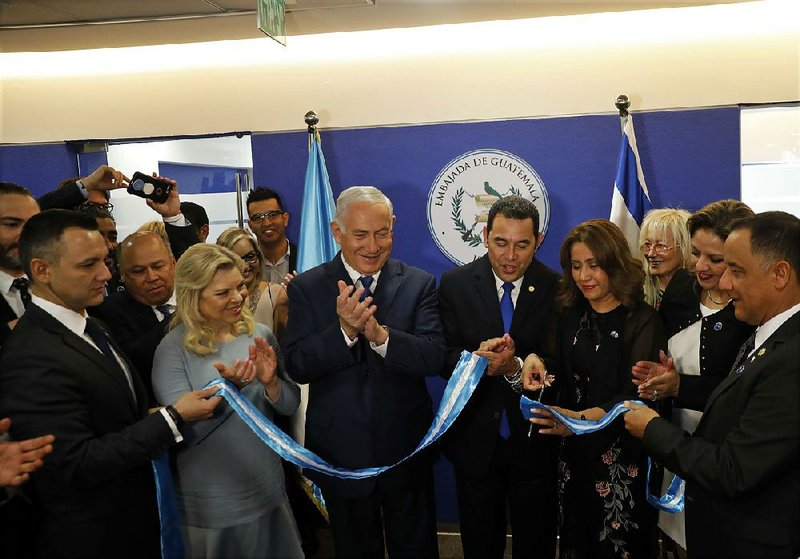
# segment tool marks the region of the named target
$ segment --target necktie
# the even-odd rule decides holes
[[[113,364],[118,368],[120,368],[118,362],[111,349],[107,336],[101,327],[90,318],[88,318],[86,322],[85,332],[105,356],[110,359]]]
[[[163,320],[169,320],[173,313],[172,306],[168,304],[164,304],[160,305],[155,305],[155,309],[163,315]]]
[[[506,281],[502,286],[504,292],[500,302],[500,307],[505,333],[509,333],[513,315],[514,309],[511,294],[514,288],[514,284]]]
[[[514,309],[511,294],[514,288],[514,284],[509,282],[504,282],[502,286],[504,292],[500,302],[500,307],[505,334],[509,332],[513,316]],[[510,429],[508,423],[507,412],[503,408],[500,413],[500,435],[506,440],[510,435]]]
[[[29,285],[29,280],[25,277],[18,277],[12,281],[12,286],[19,292],[22,303],[24,308],[28,309],[27,308],[31,300],[31,296],[28,289]]]
[[[743,364],[746,358],[755,347],[755,330],[750,337],[746,340],[739,350],[738,354],[729,374],[737,373],[741,372],[740,368]]]
[[[363,276],[359,279],[364,289],[364,291],[360,297],[359,302],[363,301],[367,297],[371,295],[370,287],[374,279],[373,276]]]

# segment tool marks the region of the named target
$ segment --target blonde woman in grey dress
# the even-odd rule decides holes
[[[268,282],[264,278],[263,257],[254,238],[244,229],[233,227],[224,231],[218,238],[216,243],[229,249],[239,256],[244,262],[243,275],[248,288],[248,305],[256,321],[269,327],[276,337],[280,338],[285,328],[288,318],[288,300],[285,287],[281,284]]]
[[[202,386],[221,375],[237,386],[241,394],[252,403],[267,417],[293,414],[299,403],[299,388],[286,376],[282,355],[276,339],[268,328],[255,322],[246,303],[247,287],[241,272],[242,260],[227,248],[209,244],[198,244],[189,248],[179,260],[175,271],[177,306],[170,330],[156,350],[153,368],[153,383],[157,400],[171,403],[179,395]],[[226,402],[221,402],[213,417],[183,427],[184,439],[177,448],[173,470],[177,500],[188,558],[302,558],[303,554],[297,530],[288,501],[280,458],[251,431]]]

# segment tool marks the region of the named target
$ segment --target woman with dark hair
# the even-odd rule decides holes
[[[727,375],[736,357],[738,349],[753,331],[753,327],[734,318],[734,306],[727,292],[719,290],[719,281],[726,269],[723,254],[723,246],[734,220],[754,215],[752,210],[742,202],[734,200],[723,200],[709,204],[691,216],[687,223],[691,244],[693,275],[683,269],[676,274],[663,298],[659,312],[664,321],[668,338],[669,359],[663,354],[660,363],[648,362],[638,363],[633,367],[634,380],[641,398],[663,401],[672,406],[671,421],[691,434],[698,424],[707,400],[713,390]],[[685,556],[686,540],[683,513],[663,513],[659,514],[659,527],[669,537],[668,544],[680,556]],[[673,474],[666,472],[664,483],[669,484]]]
[[[562,413],[572,418],[598,420],[617,403],[636,396],[630,380],[631,368],[636,361],[654,358],[666,345],[662,326],[655,310],[644,302],[642,264],[632,255],[624,236],[617,226],[606,220],[591,220],[577,226],[567,235],[560,252],[563,277],[557,302],[561,311],[546,368],[540,357],[534,354],[528,355],[523,370],[524,386],[530,390],[542,387],[533,378],[544,378],[548,371],[555,376]],[[645,503],[645,459],[639,441],[628,435],[621,417],[604,429],[591,434],[576,436],[550,414],[530,420],[540,426],[539,434],[564,436],[559,467],[559,493],[561,509],[560,558],[600,558],[604,557],[649,558],[653,556],[655,511]]]

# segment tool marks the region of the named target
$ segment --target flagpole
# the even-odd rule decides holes
[[[622,94],[616,98],[615,105],[619,112],[621,126],[621,130],[624,129],[625,124],[629,114],[628,110],[631,104],[629,99],[626,95]]]
[[[309,149],[310,151],[312,138],[316,135],[317,131],[317,126],[319,122],[319,117],[313,110],[309,110],[304,116],[304,120],[308,128],[307,128],[309,136]]]

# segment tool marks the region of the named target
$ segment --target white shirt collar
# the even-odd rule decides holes
[[[80,337],[84,337],[86,322],[85,310],[83,315],[72,310],[32,294],[32,303],[36,305],[49,314],[69,330]]]
[[[800,311],[800,302],[792,307],[768,320],[756,330],[755,343],[754,347],[757,348],[764,344],[767,339],[787,321],[798,312]]]
[[[519,297],[520,289],[522,286],[522,282],[526,280],[524,274],[514,281],[510,282],[514,285],[514,289],[511,290],[511,300],[516,308],[517,305],[517,298]],[[506,281],[499,279],[492,269],[492,274],[494,278],[495,289],[497,289],[497,295],[498,299],[502,299],[503,295],[503,285]]]
[[[6,294],[10,294],[10,289],[11,291],[13,281],[18,277],[28,277],[23,274],[22,276],[12,276],[4,271],[0,270],[0,293]]]
[[[341,260],[346,270],[354,285],[360,285],[356,283],[363,275],[349,265],[342,254],[340,254]],[[377,273],[371,274],[373,278],[373,282],[370,286],[370,292],[374,294],[378,281],[378,279],[382,271],[380,269]]]

